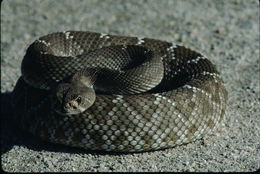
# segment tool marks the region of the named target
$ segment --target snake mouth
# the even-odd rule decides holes
[[[66,116],[70,116],[74,115],[79,114],[78,112],[74,112],[68,111],[64,109],[60,110],[56,109],[54,109],[57,114],[59,115]]]
[[[59,110],[55,109],[55,112],[59,115],[61,115],[66,116],[70,114],[67,112],[62,112]]]
[[[69,112],[62,112],[58,110],[55,110],[55,112],[59,115],[65,116],[69,116],[74,115]]]

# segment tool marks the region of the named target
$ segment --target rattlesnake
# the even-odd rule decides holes
[[[12,94],[12,103],[15,119],[22,128],[47,141],[92,150],[127,152],[133,152],[148,151],[169,148],[178,145],[185,144],[200,138],[211,132],[215,131],[224,116],[227,98],[227,93],[222,80],[214,65],[204,56],[183,46],[168,42],[154,39],[112,35],[91,32],[75,31],[67,31],[49,34],[40,38],[30,45],[22,62],[22,75],[19,79]],[[86,94],[79,98],[78,93],[85,93],[77,89],[78,82],[89,87],[90,95]],[[85,100],[89,102],[86,110],[81,108],[80,104],[87,96],[91,96]],[[66,83],[64,86],[59,83]]]

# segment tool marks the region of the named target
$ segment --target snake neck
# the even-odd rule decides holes
[[[85,88],[83,87],[93,88],[93,86],[96,80],[98,71],[97,69],[84,69],[74,74],[71,79],[71,84],[77,87],[81,87]]]

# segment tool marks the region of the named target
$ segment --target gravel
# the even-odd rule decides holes
[[[260,109],[260,83],[259,40],[259,2],[255,0],[240,0],[232,1],[220,0],[216,1],[200,0],[195,1],[183,0],[176,1],[142,0],[90,0],[86,1],[76,0],[23,0],[4,0],[1,5],[1,113],[1,162],[3,170],[9,172],[35,172],[110,171],[212,171],[216,172],[223,171],[254,171],[260,168],[260,121],[259,117]],[[87,151],[44,142],[24,131],[17,128],[12,119],[12,110],[10,106],[10,93],[14,87],[15,83],[21,74],[20,67],[22,59],[29,44],[39,37],[48,33],[66,30],[87,30],[105,33],[146,37],[174,41],[196,50],[207,56],[216,65],[222,76],[229,94],[228,107],[226,113],[226,118],[222,123],[221,128],[216,133],[196,142],[170,149],[152,152],[125,154],[106,153]]]

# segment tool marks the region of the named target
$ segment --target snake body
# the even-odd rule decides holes
[[[15,119],[22,128],[47,141],[60,144],[92,150],[127,152],[133,152],[148,151],[168,148],[191,142],[204,136],[210,132],[214,132],[223,118],[226,109],[227,93],[222,80],[214,65],[204,56],[199,53],[179,45],[165,41],[153,39],[124,36],[111,35],[92,32],[74,31],[65,31],[51,34],[41,37],[30,45],[22,62],[22,75],[17,82],[12,95],[12,101]],[[95,101],[89,108],[82,112],[71,115],[62,115],[55,111],[53,104],[54,90],[56,86],[73,78],[75,73],[87,69],[99,69],[101,80],[96,80],[97,84],[93,87],[96,91]],[[62,87],[61,92],[65,93]]]

